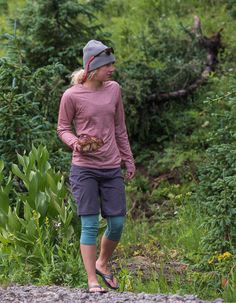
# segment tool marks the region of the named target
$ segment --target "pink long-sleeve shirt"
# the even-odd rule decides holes
[[[72,159],[72,163],[76,165],[95,168],[112,168],[119,167],[123,160],[128,171],[135,171],[135,165],[128,138],[125,122],[125,118],[120,86],[116,81],[106,81],[101,88],[95,91],[87,88],[80,84],[75,85],[66,90],[62,97],[59,111],[57,131],[61,140],[73,150]],[[104,145],[99,150],[83,154],[78,151],[75,147],[78,140],[77,135],[86,134],[100,138],[104,141]],[[74,127],[72,131],[72,123]]]

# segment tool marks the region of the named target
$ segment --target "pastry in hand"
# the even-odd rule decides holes
[[[77,142],[80,146],[80,152],[85,153],[90,152],[94,152],[98,150],[98,149],[104,145],[104,144],[103,140],[94,136],[90,136],[86,134],[81,134],[78,138],[78,142]]]

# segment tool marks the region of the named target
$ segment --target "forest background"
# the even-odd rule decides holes
[[[228,302],[236,302],[236,145],[235,141],[236,119],[236,88],[235,84],[236,52],[235,30],[236,26],[236,0],[174,0],[142,0],[78,1],[74,0],[22,1],[0,0],[1,43],[0,54],[0,276],[1,284],[17,283],[53,284],[86,287],[86,279],[79,251],[79,240],[80,226],[76,214],[76,207],[68,188],[68,174],[70,163],[70,150],[57,139],[56,129],[57,115],[61,95],[70,84],[70,73],[81,66],[82,48],[89,39],[98,39],[114,47],[117,61],[115,80],[121,84],[126,113],[126,123],[137,166],[137,174],[134,180],[126,184],[128,213],[125,231],[121,242],[112,261],[112,265],[119,278],[121,290],[187,294],[194,294],[207,299],[222,297]],[[200,43],[199,37],[210,37],[220,30],[222,38],[222,46],[213,70],[208,76],[206,83],[182,97],[161,99],[163,93],[184,90],[196,82],[207,64],[207,51]],[[193,22],[195,14],[200,18],[202,26],[196,36],[193,32]],[[101,219],[100,233],[104,232],[104,223]]]

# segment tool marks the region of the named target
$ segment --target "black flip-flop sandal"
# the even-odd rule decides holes
[[[95,285],[91,285],[88,287],[88,291],[87,292],[91,294],[100,294],[107,293],[107,290],[102,287],[102,286],[98,284],[93,284]],[[94,289],[92,288],[97,288],[101,290],[92,291],[91,289]]]
[[[108,280],[112,280],[112,282],[114,278],[113,274],[105,274],[96,269],[96,274],[97,274],[102,277],[102,278],[104,282],[109,288],[114,289],[115,289],[115,290],[119,288],[119,287],[118,283],[117,286],[113,287],[108,281]]]

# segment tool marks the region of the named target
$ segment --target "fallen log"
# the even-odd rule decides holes
[[[155,93],[148,96],[148,100],[151,101],[155,100],[162,101],[170,99],[182,98],[192,94],[197,88],[206,82],[211,72],[214,71],[215,66],[218,62],[217,56],[219,52],[223,47],[221,40],[221,33],[223,29],[221,29],[210,37],[203,36],[202,31],[200,19],[198,16],[194,16],[194,23],[191,31],[187,33],[192,37],[194,36],[197,40],[200,47],[205,48],[207,52],[205,67],[200,76],[195,81],[195,82],[184,89],[177,90],[177,91],[162,93]]]

